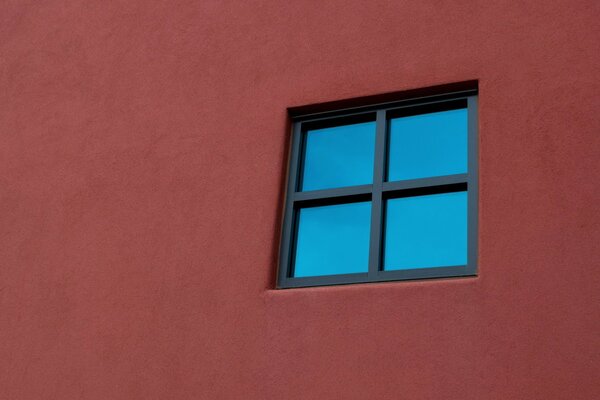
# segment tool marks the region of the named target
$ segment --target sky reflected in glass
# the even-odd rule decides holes
[[[450,193],[392,199],[387,201],[385,228],[384,270],[394,270],[465,265],[467,264],[467,192]]]
[[[366,184],[372,184],[374,159],[375,127],[375,122],[362,123],[307,131],[302,182],[302,190],[306,191]]]
[[[463,173],[467,173],[467,108],[398,118],[390,120],[388,181],[406,180]]]
[[[352,273],[367,272],[368,268],[370,230],[371,210],[371,202],[354,203],[304,208],[299,211],[297,240],[295,254],[294,277],[303,277]]]

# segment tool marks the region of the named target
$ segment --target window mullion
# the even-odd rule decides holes
[[[376,280],[379,272],[381,251],[382,223],[383,210],[382,193],[385,169],[386,139],[386,130],[387,126],[385,109],[377,111],[376,122],[375,161],[373,176],[373,186],[371,212],[371,227],[369,257],[369,263],[368,280],[372,281]]]

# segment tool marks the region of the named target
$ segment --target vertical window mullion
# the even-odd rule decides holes
[[[373,181],[371,225],[369,256],[369,265],[368,280],[372,281],[376,280],[379,273],[381,260],[382,214],[383,207],[382,198],[382,190],[385,170],[386,136],[387,123],[385,110],[378,110],[376,118],[375,161],[373,176]]]

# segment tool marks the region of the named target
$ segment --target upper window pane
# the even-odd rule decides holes
[[[340,187],[367,184],[372,183],[373,175],[375,134],[375,122],[361,123],[306,131],[305,148],[301,186],[303,191],[335,188]]]
[[[395,118],[390,120],[389,149],[388,181],[406,180],[464,173],[467,173],[467,108]]]
[[[294,277],[318,276],[364,272],[368,271],[369,246],[371,211],[371,202],[351,203],[305,208],[299,210],[294,273]]]

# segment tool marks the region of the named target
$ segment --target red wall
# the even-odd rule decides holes
[[[599,162],[600,148],[600,4],[596,1],[270,1],[7,1],[0,6],[0,399],[599,399],[600,263]],[[273,291],[288,138],[287,107],[470,80],[479,79],[480,159],[480,277],[472,278]]]

